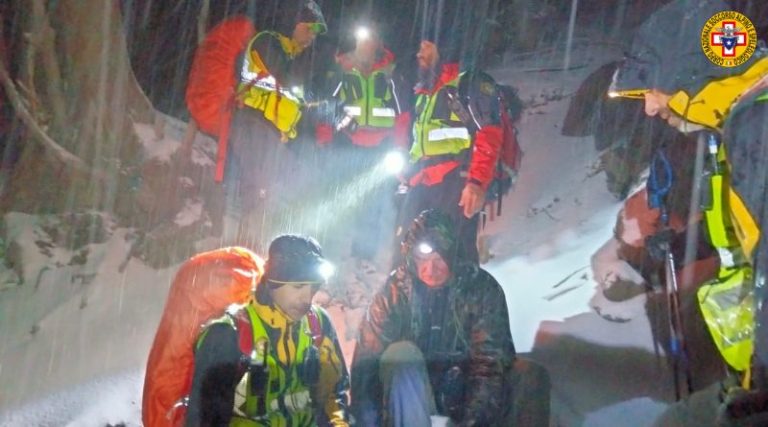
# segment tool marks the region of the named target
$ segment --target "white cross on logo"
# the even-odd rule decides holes
[[[721,46],[723,57],[732,57],[736,55],[736,46],[747,46],[747,32],[740,32],[741,28],[736,27],[736,21],[724,21],[720,32],[711,32],[711,44],[714,46]]]

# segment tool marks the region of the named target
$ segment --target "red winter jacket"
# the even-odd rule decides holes
[[[465,105],[472,114],[473,119],[478,127],[473,136],[472,152],[467,170],[467,181],[476,184],[486,190],[493,179],[502,144],[503,132],[499,113],[501,109],[495,83],[491,77],[484,73],[466,73],[461,76],[460,86],[466,86]],[[429,164],[426,156],[420,163],[426,161],[427,166],[420,169],[409,181],[410,185],[435,185],[441,183],[446,175],[463,164],[458,160],[450,159],[443,162]],[[456,62],[442,65],[441,73],[431,90],[427,90],[428,85],[423,82],[415,89],[417,95],[435,95],[448,83],[459,77],[459,66]],[[440,97],[432,115],[439,117],[445,113],[447,118],[451,111],[447,104],[447,97]]]
[[[398,100],[396,104],[397,108],[394,127],[390,128],[358,127],[355,132],[343,131],[354,145],[364,147],[371,147],[378,146],[385,138],[392,137],[395,146],[406,148],[410,140],[411,115],[406,109],[410,102],[405,89],[406,85],[401,75],[393,71],[390,75],[388,83],[394,89],[393,94]],[[331,79],[335,88],[342,84],[334,80],[343,80],[343,74],[355,70],[355,64],[352,52],[335,56],[340,68],[340,73]],[[382,48],[377,62],[372,65],[371,70],[367,73],[360,73],[367,76],[376,71],[389,67],[394,67],[395,56],[389,49]],[[331,125],[327,123],[319,123],[316,130],[317,144],[324,145],[330,143],[333,139],[333,130]]]

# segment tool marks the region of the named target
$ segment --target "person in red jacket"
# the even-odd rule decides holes
[[[325,95],[339,105],[340,115],[355,124],[342,127],[340,123],[320,122],[316,129],[316,141],[327,153],[325,179],[340,186],[364,181],[367,172],[375,171],[391,150],[405,151],[410,141],[411,120],[410,109],[410,93],[411,87],[397,67],[395,55],[384,45],[377,24],[366,19],[365,23],[349,27],[354,38],[354,48],[335,56],[336,68],[325,81]],[[357,205],[361,208],[353,214],[355,219],[348,222],[352,233],[344,234],[352,237],[351,252],[356,258],[375,260],[387,231],[394,227],[395,211],[392,198],[397,182],[393,179],[379,179],[384,171],[379,170],[371,190],[365,191]]]
[[[468,259],[478,262],[478,252],[476,244],[479,212],[483,208],[487,189],[493,179],[503,137],[500,115],[501,108],[496,84],[492,77],[477,69],[460,72],[461,34],[456,25],[443,24],[443,29],[439,28],[423,37],[416,57],[419,65],[420,81],[416,87],[415,121],[412,129],[413,139],[410,151],[411,170],[408,175],[409,190],[402,204],[397,235],[399,239],[407,226],[423,209],[436,208],[447,213],[457,225],[461,246]]]

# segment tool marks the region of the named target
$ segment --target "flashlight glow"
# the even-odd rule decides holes
[[[418,251],[422,254],[426,255],[431,254],[434,250],[432,246],[425,242],[421,242],[417,247]]]
[[[359,41],[361,41],[369,39],[371,35],[370,31],[367,27],[363,26],[359,26],[355,31],[355,38]]]
[[[387,173],[394,175],[398,174],[404,170],[405,164],[405,160],[404,156],[401,152],[397,151],[391,151],[385,156],[384,161],[384,166]]]
[[[323,278],[323,279],[327,281],[335,272],[335,267],[331,263],[327,261],[323,261],[318,267],[318,271],[319,273]]]

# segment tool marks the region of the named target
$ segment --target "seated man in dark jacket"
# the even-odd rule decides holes
[[[517,360],[509,326],[509,317],[504,293],[498,282],[476,264],[456,258],[461,253],[453,224],[448,216],[437,210],[426,210],[415,219],[402,244],[403,263],[391,274],[386,284],[374,298],[362,323],[352,365],[352,411],[360,425],[430,426],[430,415],[446,416],[459,425],[476,426],[548,425],[549,409],[549,379],[544,369],[528,361]],[[521,398],[526,399],[524,410],[517,410]]]

